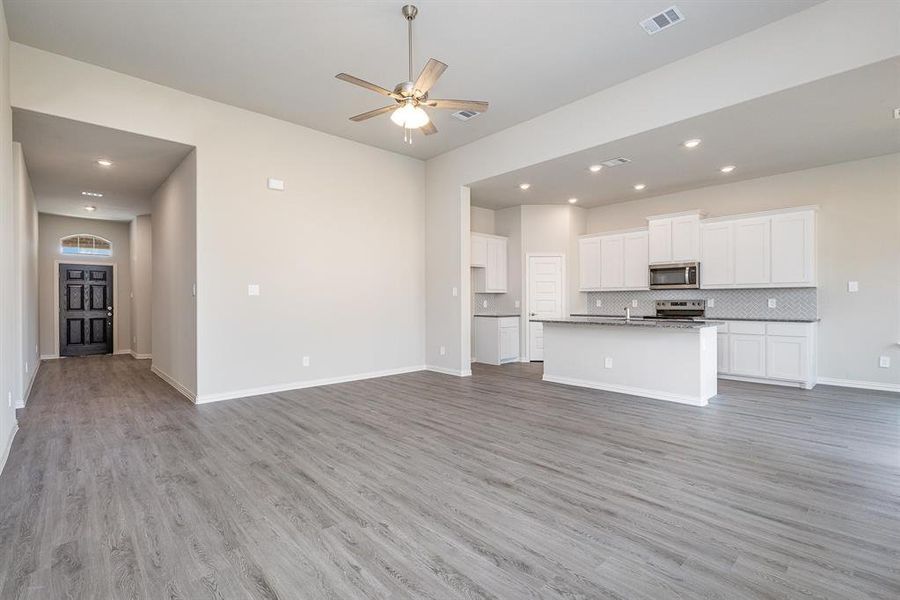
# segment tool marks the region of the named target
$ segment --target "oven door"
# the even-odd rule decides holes
[[[651,289],[686,289],[699,288],[699,277],[698,279],[699,265],[696,263],[675,263],[677,264],[651,265],[649,269],[649,281]]]

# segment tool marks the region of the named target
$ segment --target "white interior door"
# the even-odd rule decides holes
[[[528,261],[528,308],[530,318],[561,318],[563,314],[563,258],[559,256],[529,256]],[[539,323],[533,323],[529,321],[529,360],[534,361],[543,361],[543,325]]]

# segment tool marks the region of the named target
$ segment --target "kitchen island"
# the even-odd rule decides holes
[[[700,406],[705,406],[717,392],[717,321],[663,320],[612,318],[569,317],[533,320],[544,324],[544,381],[592,388]]]

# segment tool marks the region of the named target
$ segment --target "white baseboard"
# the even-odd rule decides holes
[[[47,355],[40,355],[40,360],[53,360],[58,359],[61,357],[57,354],[49,354]]]
[[[0,455],[0,472],[1,474],[8,458],[14,438],[19,429],[17,422],[13,428],[9,436],[8,442],[3,450],[2,455]]]
[[[424,370],[450,375],[462,377],[472,376],[471,368],[461,369],[455,369],[433,365],[425,365]]]
[[[114,350],[113,355],[132,354],[132,353],[131,349],[122,349],[118,350]]]
[[[154,373],[192,402],[196,402],[196,394],[191,391],[155,365],[151,365],[151,372]]]
[[[651,389],[603,383],[573,378],[543,375],[542,380],[549,382],[601,390],[637,396],[674,402],[696,406],[707,406],[709,401],[697,397],[672,393]]]
[[[823,377],[818,377],[819,384],[862,389],[866,389],[880,391],[895,392],[900,393],[900,383],[896,384],[842,379]]]
[[[718,374],[717,378],[722,379],[762,384],[805,389],[812,389],[816,383],[813,382],[808,383],[804,382],[781,380],[740,376],[727,374]]]
[[[41,366],[41,362],[37,360],[36,366],[30,373],[30,378],[25,387],[22,396],[16,403],[16,409],[26,408],[25,407],[35,380],[37,373]]]
[[[152,354],[140,354],[133,351],[129,351],[130,355],[134,358],[140,360],[148,359],[152,359]]]
[[[232,391],[207,394],[201,394],[194,400],[196,404],[202,404],[232,399],[243,398],[285,391],[336,384],[415,372],[425,370],[424,366],[418,365],[408,367],[340,376],[336,377],[293,382]]]

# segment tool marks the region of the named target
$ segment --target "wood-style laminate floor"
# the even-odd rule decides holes
[[[416,373],[194,407],[149,371],[147,362],[120,356],[48,361],[41,368],[0,483],[0,598],[261,598],[586,599],[749,598],[900,598],[900,399],[899,395],[820,386],[812,391],[721,381],[719,395],[704,409],[542,382],[539,365],[475,366],[473,378]]]

